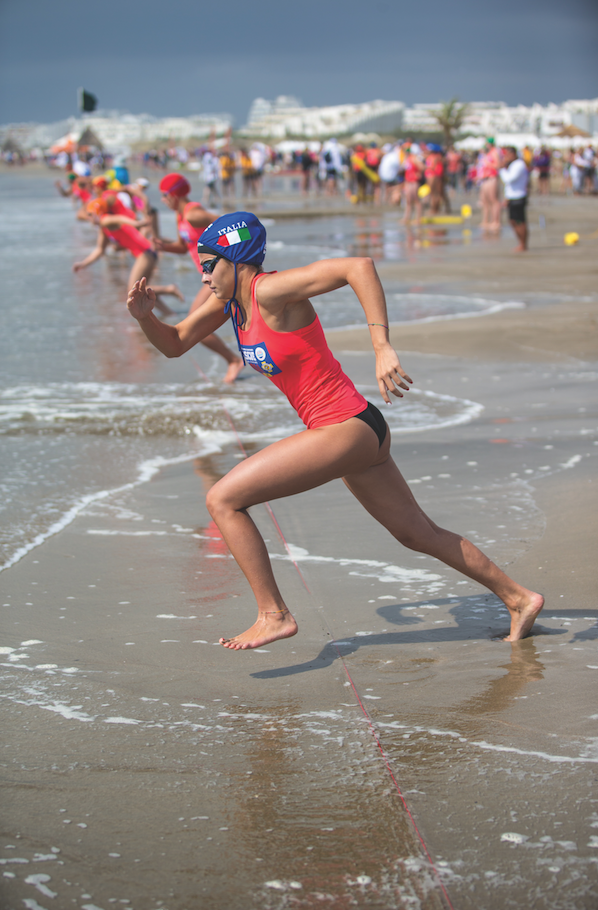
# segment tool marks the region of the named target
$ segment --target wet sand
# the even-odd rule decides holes
[[[480,318],[393,328],[393,338],[419,390],[470,399],[485,407],[478,419],[456,426],[394,435],[393,453],[422,505],[435,520],[467,535],[524,584],[544,591],[548,602],[531,639],[511,645],[495,639],[508,629],[507,613],[492,595],[427,557],[399,549],[337,483],[271,505],[297,563],[293,565],[265,508],[252,510],[273,554],[279,582],[301,626],[298,637],[254,652],[230,653],[215,644],[220,635],[238,632],[253,622],[252,596],[206,513],[204,491],[241,457],[235,446],[207,458],[166,468],[149,483],[92,506],[61,532],[2,574],[5,669],[2,903],[6,907],[148,908],[159,910],[347,907],[586,910],[596,906],[598,845],[596,805],[598,637],[595,560],[596,520],[596,305],[589,301],[540,306]],[[514,263],[507,234],[494,244],[415,254],[413,263],[381,267],[403,281],[476,293],[594,295],[595,241],[583,243],[556,269],[557,243]],[[376,402],[368,337],[361,331],[328,333],[346,369]],[[196,374],[190,360],[172,363],[173,381]],[[555,238],[571,214],[557,206]]]

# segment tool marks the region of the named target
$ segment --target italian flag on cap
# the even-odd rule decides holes
[[[251,239],[250,231],[246,227],[231,231],[219,237],[217,245],[224,247],[228,247]]]

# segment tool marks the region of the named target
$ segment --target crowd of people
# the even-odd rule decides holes
[[[488,145],[495,144],[491,138],[481,151],[468,151],[434,143],[406,139],[393,143],[367,142],[344,144],[333,138],[324,142],[298,143],[289,151],[259,142],[233,147],[229,140],[219,149],[204,145],[189,151],[179,146],[170,146],[160,151],[151,150],[134,157],[146,168],[169,169],[189,167],[202,173],[205,188],[204,203],[213,204],[220,200],[256,197],[262,193],[264,174],[296,173],[300,176],[299,187],[303,194],[330,195],[344,193],[357,203],[369,202],[398,204],[411,200],[410,182],[431,187],[428,203],[433,212],[450,208],[448,191],[468,193],[481,192],[488,168]],[[530,174],[531,184],[539,194],[548,194],[552,190],[562,193],[587,194],[598,193],[598,150],[591,144],[576,149],[552,150],[545,144],[532,148],[526,145],[518,152]]]
[[[203,230],[216,216],[210,209],[232,204],[236,198],[257,199],[263,194],[264,174],[298,175],[297,187],[304,196],[314,193],[328,196],[345,195],[357,206],[368,203],[390,205],[399,209],[404,225],[418,224],[422,218],[450,213],[456,194],[477,194],[483,232],[499,233],[503,209],[507,209],[509,222],[518,240],[517,253],[528,250],[526,205],[532,187],[540,195],[549,194],[556,172],[560,173],[560,191],[586,194],[598,192],[597,153],[591,145],[562,154],[543,145],[535,149],[499,148],[491,136],[479,152],[469,152],[450,146],[406,140],[381,145],[374,141],[346,146],[333,138],[321,144],[307,144],[282,152],[260,142],[234,149],[230,141],[218,148],[213,143],[190,154],[175,146],[162,158],[150,151],[136,157],[150,175],[152,170],[162,171],[164,162],[200,171],[204,181],[201,202],[189,200],[190,185],[186,177],[176,170],[178,190],[164,191],[164,178],[160,183],[164,203],[176,213],[179,234],[176,240],[165,240],[160,234],[158,213],[147,197],[148,178],[141,177],[131,184],[126,159],[85,155],[66,156],[66,184],[55,182],[60,193],[77,201],[77,217],[97,226],[96,245],[84,259],[73,266],[75,272],[88,267],[112,249],[126,250],[135,257],[127,287],[132,287],[141,277],[152,278],[160,253],[190,254],[201,272],[194,249],[198,230]],[[243,364],[216,336],[204,342],[227,361],[226,381],[233,381]],[[183,297],[174,285],[158,285],[156,307],[165,315],[171,311],[163,296]],[[113,166],[94,177],[93,171],[108,163]]]
[[[409,209],[414,208],[413,191],[408,184],[429,185],[430,191],[419,196],[434,214],[442,209],[450,211],[449,197],[457,192],[468,194],[480,193],[482,204],[484,199],[483,183],[487,178],[489,146],[495,142],[490,138],[479,152],[408,139],[386,143],[367,141],[344,144],[333,138],[322,143],[282,143],[277,147],[261,142],[234,144],[230,137],[223,141],[213,141],[190,150],[178,145],[132,154],[128,160],[146,171],[189,170],[200,174],[204,183],[203,202],[208,206],[241,198],[258,198],[264,193],[264,179],[267,175],[294,174],[298,177],[296,188],[304,195],[347,195],[355,203],[374,203],[409,204]],[[530,189],[541,194],[557,193],[598,194],[598,150],[591,144],[568,150],[550,149],[547,145],[525,146],[518,151],[530,174]],[[96,172],[118,165],[119,159],[94,150],[93,154],[79,155]],[[61,168],[67,168],[72,157],[62,153],[47,162]]]

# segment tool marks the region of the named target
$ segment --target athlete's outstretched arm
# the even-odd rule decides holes
[[[127,300],[127,306],[132,316],[138,320],[140,326],[150,342],[168,358],[179,357],[224,324],[229,317],[224,314],[222,302],[213,295],[200,308],[195,310],[179,323],[173,326],[159,320],[153,312],[156,301],[156,296],[153,290],[147,286],[146,279],[142,278],[131,287]]]
[[[72,269],[75,272],[82,270],[96,261],[104,255],[108,243],[108,239],[104,234],[100,229],[95,247],[92,251],[84,260],[73,264]]]
[[[304,267],[264,276],[259,283],[259,305],[274,313],[296,304],[301,304],[308,298],[326,293],[349,284],[355,293],[363,309],[369,327],[376,358],[376,374],[380,392],[384,401],[390,404],[389,393],[402,398],[400,389],[407,390],[412,381],[402,368],[398,356],[389,341],[388,318],[385,295],[373,261],[366,257],[323,260]]]
[[[116,230],[124,225],[131,226],[137,229],[141,227],[145,227],[150,225],[151,221],[149,218],[138,219],[134,219],[127,216],[112,214],[101,216],[100,225],[107,230]]]
[[[188,251],[188,247],[185,241],[179,236],[178,241],[173,241],[162,238],[155,238],[154,241],[155,248],[157,251],[166,252],[182,255],[186,254]]]
[[[185,219],[195,228],[200,229],[204,229],[214,220],[216,216],[206,210],[198,202],[188,209],[185,215]],[[188,253],[188,246],[186,242],[179,234],[178,240],[173,241],[162,238],[156,242],[156,249],[160,251],[169,252],[181,255]]]

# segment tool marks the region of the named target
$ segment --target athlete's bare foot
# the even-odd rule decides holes
[[[298,630],[298,625],[289,610],[282,612],[266,612],[258,613],[258,618],[254,625],[243,633],[231,639],[220,638],[220,644],[227,648],[237,650],[258,648],[277,640],[294,636]]]
[[[229,384],[234,382],[244,367],[243,359],[237,357],[234,361],[230,362],[226,373],[222,381]]]
[[[516,253],[527,252],[527,247],[523,246],[524,245],[520,245],[512,250]]]
[[[531,632],[532,627],[544,604],[544,597],[540,594],[531,591],[527,591],[527,595],[520,605],[514,606],[507,605],[511,618],[511,626],[509,635],[501,640],[511,642],[520,640],[528,636]]]

